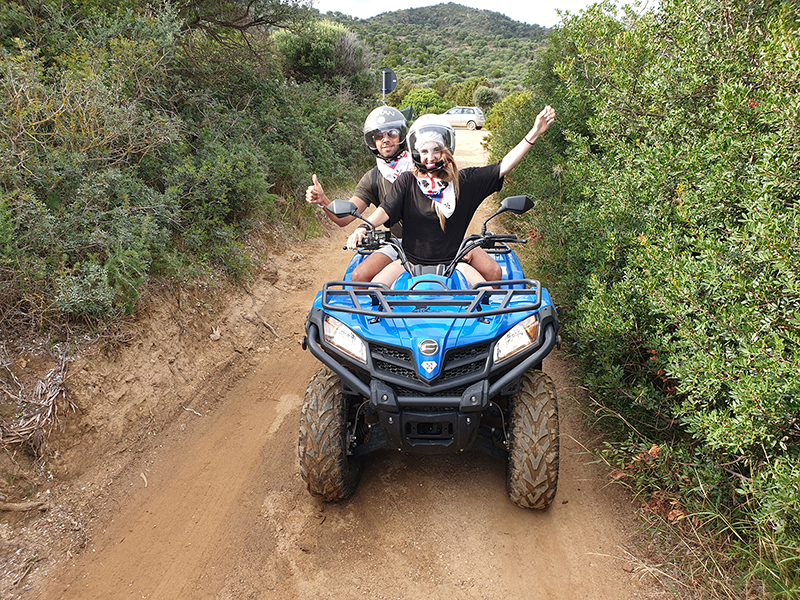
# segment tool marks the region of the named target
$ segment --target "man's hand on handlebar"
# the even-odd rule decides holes
[[[362,226],[348,238],[348,244],[347,248],[352,250],[358,247],[362,248],[377,249],[383,245],[391,242],[391,232],[388,230],[377,229],[365,230]],[[355,239],[359,236],[354,235],[360,232],[365,232],[360,235],[360,239]],[[351,246],[351,241],[355,244]]]
[[[348,238],[347,245],[348,250],[355,250],[361,242],[368,232],[366,228],[362,227],[358,227]]]

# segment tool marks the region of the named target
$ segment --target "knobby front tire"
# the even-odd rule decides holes
[[[340,378],[327,367],[322,367],[312,378],[306,390],[301,416],[299,442],[300,473],[310,493],[321,498],[325,501],[336,501],[344,499],[351,495],[356,487],[361,475],[361,460],[347,455],[347,402],[342,392]]]
[[[512,503],[523,508],[544,510],[553,502],[557,487],[559,454],[559,435],[558,412],[555,385],[549,376],[539,370],[529,370],[521,378],[519,392],[512,398],[507,473],[507,494]]]

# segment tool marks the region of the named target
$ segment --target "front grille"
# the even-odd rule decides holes
[[[407,362],[410,366],[413,362],[412,354],[409,350],[402,348],[396,348],[388,346],[384,346],[372,345],[372,353],[373,357],[383,357],[389,360],[393,360],[401,362]]]
[[[482,372],[483,368],[483,363],[471,363],[471,364],[456,368],[446,369],[438,381],[447,381],[475,373]]]
[[[471,359],[480,358],[485,358],[488,354],[488,344],[483,344],[474,346],[467,348],[459,348],[452,350],[447,353],[447,362],[454,362]]]
[[[460,348],[447,352],[445,359],[445,364],[440,381],[448,381],[457,378],[474,374],[481,373],[485,370],[489,353],[489,344],[481,344],[467,348]]]
[[[379,360],[373,359],[373,365],[376,371],[378,371],[384,374],[388,374],[414,381],[421,381],[417,375],[412,369],[406,368],[400,365],[394,364]]]
[[[439,377],[429,384],[417,372],[412,352],[403,348],[374,344],[370,345],[373,366],[378,377],[387,376],[396,382],[398,378],[411,383],[438,386],[448,382],[483,373],[487,367],[490,345],[485,343],[451,350],[445,354],[444,364]],[[395,384],[396,394],[403,396],[418,396],[422,395],[443,396],[460,396],[469,384],[459,384],[455,387],[432,393],[403,388],[401,384]]]
[[[461,397],[466,390],[468,386],[459,386],[433,391],[420,391],[414,390],[400,386],[393,386],[393,388],[398,397]]]
[[[372,344],[370,347],[372,358],[373,366],[377,373],[397,377],[416,382],[421,381],[416,372],[412,353],[408,349]]]

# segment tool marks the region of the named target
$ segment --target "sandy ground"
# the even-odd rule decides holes
[[[557,351],[543,365],[557,383],[561,413],[561,453],[559,487],[554,504],[545,513],[516,508],[505,497],[505,463],[473,452],[458,456],[422,457],[386,451],[369,456],[360,487],[349,501],[325,505],[308,494],[298,472],[297,448],[299,412],[307,383],[319,365],[300,345],[306,313],[323,281],[340,278],[351,254],[341,249],[349,230],[330,228],[328,235],[273,254],[260,277],[245,291],[165,290],[153,297],[144,317],[121,332],[115,351],[93,352],[89,347],[70,366],[68,385],[76,410],[64,416],[51,442],[49,458],[31,478],[30,499],[45,502],[42,512],[0,513],[0,558],[3,562],[2,598],[81,599],[139,598],[234,599],[278,598],[282,599],[361,598],[386,599],[651,599],[671,597],[648,578],[635,544],[638,533],[635,507],[588,452],[592,440],[582,426],[580,396],[567,362]],[[485,132],[458,130],[458,164],[480,164],[484,158],[479,143]],[[8,456],[23,470],[23,456]]]

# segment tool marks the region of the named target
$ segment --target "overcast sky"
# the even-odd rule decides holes
[[[597,0],[508,0],[501,2],[494,0],[459,0],[455,3],[478,9],[489,10],[503,14],[517,21],[553,28],[560,20],[556,10],[567,11],[575,13],[592,4]],[[389,2],[378,0],[313,0],[314,7],[322,13],[338,11],[350,16],[360,18],[369,18],[383,13],[444,3],[449,0],[396,0]]]

